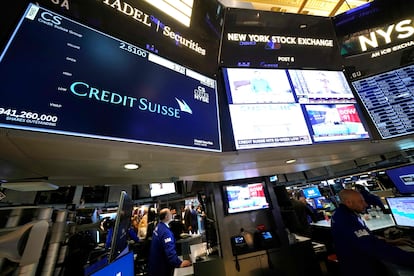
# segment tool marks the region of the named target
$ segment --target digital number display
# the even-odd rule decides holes
[[[410,65],[405,67],[364,78],[351,82],[355,89],[366,109],[380,135],[383,139],[406,135],[414,133],[414,65]]]
[[[131,44],[108,35],[36,5],[30,4],[0,56],[0,126],[4,127],[123,141],[135,142],[214,151],[221,151],[221,144],[216,85],[215,80]]]

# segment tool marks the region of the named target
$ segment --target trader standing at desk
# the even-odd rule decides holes
[[[331,224],[334,246],[339,263],[342,275],[353,275],[374,276],[387,275],[387,267],[383,264],[385,262],[412,268],[414,274],[414,252],[405,251],[372,234],[363,221],[359,214],[365,211],[367,204],[361,194],[355,190],[345,189],[339,193],[340,200],[340,204],[333,215],[331,220]],[[409,240],[399,239],[391,242],[396,245],[409,244]]]
[[[181,260],[177,255],[175,245],[175,240],[174,235],[169,228],[168,224],[172,219],[172,212],[167,208],[165,208],[160,211],[159,216],[159,222],[153,232],[150,251],[149,260],[149,276],[169,276],[173,275],[174,268],[190,266],[191,262],[187,260]]]

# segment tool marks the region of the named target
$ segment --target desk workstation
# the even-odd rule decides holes
[[[179,268],[174,268],[174,276],[190,276],[188,275],[206,276],[212,275],[219,276],[225,276],[223,261],[220,257],[216,256],[203,256],[205,257],[195,259],[191,266],[187,267]]]
[[[373,218],[368,215],[366,216],[362,216],[363,219],[368,228],[372,231],[374,231],[384,229],[390,227],[395,226],[395,223],[392,217],[392,215],[388,214],[382,214],[378,216]],[[331,221],[329,220],[321,220],[310,224],[314,227],[318,227],[329,228],[331,227]]]

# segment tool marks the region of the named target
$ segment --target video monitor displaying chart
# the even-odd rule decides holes
[[[161,145],[211,151],[221,151],[221,143],[216,84],[215,80],[128,43],[108,35],[36,5],[30,4],[1,53],[0,58],[0,127],[20,129],[122,141]]]
[[[414,227],[414,197],[387,197],[386,200],[388,205],[390,209],[396,225],[398,226],[409,227]]]
[[[273,69],[253,68],[223,68],[223,72],[235,145],[236,150],[245,149],[285,146],[304,145],[321,142],[328,142],[365,139],[369,138],[369,134],[360,115],[351,89],[342,71]]]
[[[353,81],[352,84],[365,107],[375,126],[379,134],[383,139],[406,135],[414,133],[414,65],[411,65],[379,74]]]

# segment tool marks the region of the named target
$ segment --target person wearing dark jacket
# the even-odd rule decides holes
[[[172,219],[172,215],[171,211],[167,208],[160,210],[159,217],[159,222],[155,228],[153,232],[148,263],[150,276],[172,276],[175,268],[189,266],[191,265],[191,262],[187,260],[181,260],[177,255],[174,235],[170,229],[168,225]]]
[[[382,212],[386,213],[386,209],[380,197],[370,192],[365,186],[358,184],[357,185],[356,183],[355,188],[358,192],[360,192],[368,206],[377,207],[379,207],[380,208]]]
[[[316,222],[317,221],[315,213],[313,207],[308,204],[303,196],[301,196],[297,199],[291,199],[292,208],[295,213],[297,219],[297,223],[295,227],[291,231],[297,234],[307,237],[312,237],[312,228],[310,223],[312,222]]]
[[[339,194],[340,200],[340,204],[333,214],[331,221],[331,227],[334,247],[339,263],[341,275],[347,276],[351,275],[376,276],[388,275],[390,265],[385,264],[397,265],[414,272],[414,252],[404,251],[395,245],[412,245],[412,241],[407,239],[400,239],[389,241],[375,235],[368,229],[360,215],[366,209],[367,205],[363,197],[359,192],[349,189],[344,189]]]

